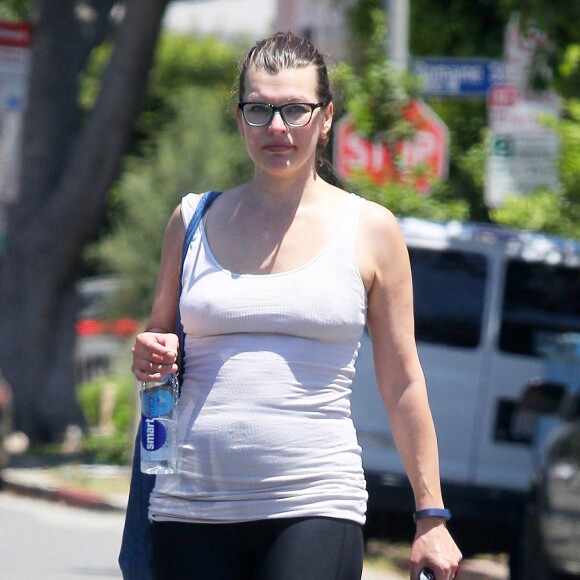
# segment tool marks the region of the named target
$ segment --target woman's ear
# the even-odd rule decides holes
[[[323,128],[324,133],[328,133],[331,129],[334,110],[332,101],[324,108],[325,118]]]

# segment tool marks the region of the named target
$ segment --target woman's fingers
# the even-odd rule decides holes
[[[134,346],[132,350],[133,356],[132,372],[139,381],[150,382],[161,380],[162,376],[172,373],[177,372],[178,368],[177,363],[177,354],[178,340],[176,335],[168,333],[145,332],[138,335]]]

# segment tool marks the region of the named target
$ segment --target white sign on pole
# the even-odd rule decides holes
[[[489,207],[496,207],[502,204],[507,195],[524,195],[541,186],[545,186],[556,191],[559,187],[557,164],[560,150],[559,136],[555,131],[546,125],[544,119],[549,118],[558,118],[560,111],[560,101],[554,93],[545,93],[534,100],[521,98],[518,89],[513,85],[501,85],[491,89],[488,98],[488,115],[490,131],[490,143],[486,171],[485,201]]]
[[[490,131],[489,149],[486,168],[485,199],[488,206],[495,207],[500,206],[507,196],[525,195],[542,186],[555,190],[559,190],[558,163],[560,151],[559,134],[545,123],[547,119],[558,119],[561,111],[561,99],[552,89],[534,93],[528,89],[533,50],[548,45],[549,39],[535,28],[529,28],[523,37],[520,30],[519,17],[516,13],[511,17],[506,30],[504,45],[504,59],[507,80],[506,84],[493,86],[488,93],[488,124]]]
[[[550,43],[549,38],[535,26],[528,26],[523,35],[520,24],[520,17],[518,13],[513,13],[510,18],[506,27],[504,37],[504,44],[503,57],[507,82],[516,86],[520,91],[525,92],[528,90],[532,65],[532,58],[535,50],[542,47],[548,47]],[[550,76],[550,71],[546,69],[542,71],[536,70],[536,73],[541,72]]]
[[[30,56],[30,48],[31,30],[27,24],[20,24],[0,22],[0,205],[14,202],[18,195],[18,178],[20,153],[22,120],[26,101],[26,93]]]

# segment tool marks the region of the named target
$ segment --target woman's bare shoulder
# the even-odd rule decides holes
[[[391,240],[398,240],[401,236],[400,229],[395,215],[387,208],[375,202],[369,200],[363,199],[360,211],[360,221],[359,230],[361,235],[370,243],[374,241],[382,244],[386,241]]]

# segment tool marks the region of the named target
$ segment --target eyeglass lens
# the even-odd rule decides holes
[[[260,126],[269,124],[274,115],[275,111],[279,111],[286,124],[296,126],[302,126],[308,124],[311,118],[313,110],[310,104],[294,103],[285,104],[280,107],[273,107],[267,104],[259,103],[246,103],[243,108],[243,113],[246,120],[249,124]]]

